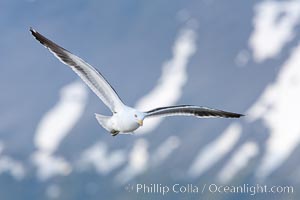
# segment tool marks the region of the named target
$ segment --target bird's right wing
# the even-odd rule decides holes
[[[119,97],[113,88],[105,79],[100,72],[99,72],[94,68],[83,60],[65,49],[56,44],[42,35],[34,29],[30,28],[32,35],[43,45],[51,52],[63,63],[69,66],[90,88],[105,104],[109,107],[112,112],[118,112],[124,105]]]
[[[174,106],[157,108],[149,111],[145,112],[146,116],[144,117],[152,117],[159,116],[157,117],[177,116],[194,116],[200,118],[238,118],[244,115],[236,113],[235,113],[214,109],[213,109],[205,107],[188,105],[180,105],[178,106]]]

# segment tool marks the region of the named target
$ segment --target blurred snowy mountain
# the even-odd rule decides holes
[[[19,2],[4,0],[0,2],[0,24],[2,28],[0,42],[0,172],[0,199],[102,199],[200,199],[248,199],[250,194],[170,194],[163,196],[156,194],[139,194],[127,191],[126,187],[137,183],[154,184],[193,184],[200,185],[212,183],[230,185],[252,184],[287,185],[295,187],[293,194],[257,194],[255,199],[298,199],[300,195],[297,190],[300,186],[300,172],[298,156],[300,152],[300,126],[297,115],[300,111],[300,35],[299,31],[300,17],[300,1],[295,0],[233,1],[229,2],[210,0],[166,1],[71,1],[54,1],[24,0]],[[97,123],[93,113],[109,114],[108,109],[78,78],[69,68],[65,66],[33,39],[29,31],[31,26],[99,69],[126,103],[142,110],[146,110],[161,106],[181,104],[191,104],[207,106],[247,114],[243,119],[200,119],[184,117],[145,120],[145,126],[133,135],[119,135],[113,138]]]

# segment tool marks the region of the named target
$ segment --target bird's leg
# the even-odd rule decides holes
[[[114,136],[118,135],[120,131],[114,130],[114,129],[110,131],[111,135]]]

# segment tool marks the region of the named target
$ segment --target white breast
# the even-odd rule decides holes
[[[129,114],[131,113],[123,112],[125,113],[120,113],[114,114],[111,118],[111,125],[113,129],[124,133],[128,132],[132,132],[138,128],[139,128],[139,124],[137,122],[134,118],[134,117]]]

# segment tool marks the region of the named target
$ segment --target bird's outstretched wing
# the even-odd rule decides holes
[[[42,35],[34,29],[30,28],[32,35],[43,45],[58,58],[61,62],[71,67],[71,68],[90,88],[109,108],[113,112],[117,112],[124,105],[114,89],[105,79],[100,72],[97,71],[97,70],[80,58],[72,53],[56,44]]]
[[[144,117],[153,117],[157,116],[159,117],[176,116],[180,115],[185,116],[194,116],[200,118],[238,118],[244,115],[220,110],[197,106],[189,105],[180,105],[178,106],[174,106],[157,108],[149,111],[145,112],[146,116]]]

